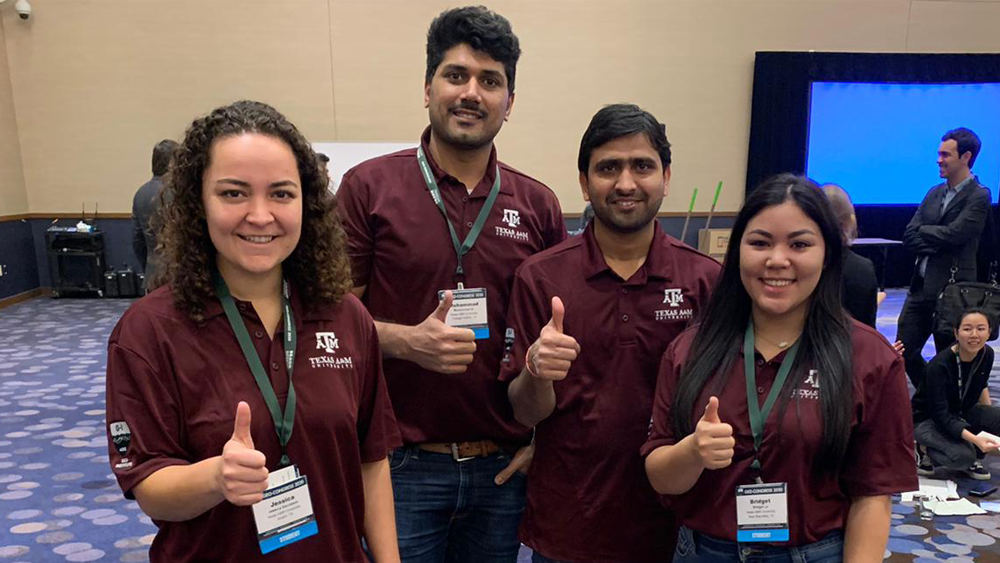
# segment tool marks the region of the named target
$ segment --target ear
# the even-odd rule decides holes
[[[506,108],[504,116],[504,121],[508,120],[514,104],[515,97],[515,93],[511,92],[508,99]]]
[[[584,201],[590,202],[590,198],[588,190],[588,182],[586,173],[582,172],[579,175],[579,182]]]
[[[669,188],[671,176],[671,167],[668,165],[664,170],[663,176],[664,180],[663,196],[667,197],[669,193]]]
[[[959,160],[964,163],[965,166],[969,167],[969,164],[971,160],[972,155],[971,151],[965,151],[967,152],[963,153],[959,156]]]
[[[425,81],[424,90],[424,107],[425,109],[429,108],[430,95],[430,91],[431,85],[429,81]]]

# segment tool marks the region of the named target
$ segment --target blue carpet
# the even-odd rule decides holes
[[[131,301],[111,299],[35,299],[0,311],[0,562],[145,561],[155,528],[134,502],[123,499],[108,466],[104,414],[104,379],[106,344],[110,330]],[[897,501],[893,506],[893,521],[887,557],[889,561],[1000,561],[1000,514],[966,517],[936,517],[930,521],[922,521],[911,506]],[[879,311],[879,330],[892,341],[904,294],[893,290]],[[993,484],[1000,484],[1000,456],[987,456],[987,466],[994,475]],[[991,387],[992,397],[1000,399],[1000,367],[995,366]],[[963,494],[973,482],[954,474]],[[523,548],[518,562],[530,562],[530,551]],[[924,350],[926,357],[934,354],[930,343]]]

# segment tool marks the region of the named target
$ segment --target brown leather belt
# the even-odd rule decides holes
[[[474,441],[445,443],[422,443],[416,444],[416,447],[422,450],[437,453],[451,455],[456,462],[466,461],[478,457],[486,457],[498,452],[502,449],[498,444],[491,440]]]

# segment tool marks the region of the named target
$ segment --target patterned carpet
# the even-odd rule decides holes
[[[0,561],[48,562],[77,561],[145,561],[155,528],[134,502],[125,500],[111,475],[106,453],[104,413],[104,372],[107,335],[130,301],[112,299],[35,299],[0,311]],[[887,561],[951,562],[1000,561],[1000,514],[965,517],[935,517],[930,521],[921,520],[912,505],[894,502],[893,524]],[[891,341],[895,334],[895,320],[903,300],[903,292],[893,291],[880,310],[879,328]],[[1000,456],[988,456],[987,465],[994,476],[992,484],[1000,484]],[[995,367],[991,387],[994,398],[1000,398],[1000,368]],[[962,495],[972,481],[955,475]],[[530,561],[530,551],[523,549],[519,562]],[[1000,500],[999,493],[987,500]],[[926,356],[934,351],[928,346]]]

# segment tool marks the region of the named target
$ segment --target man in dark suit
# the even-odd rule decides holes
[[[926,364],[921,353],[926,340],[933,332],[934,313],[938,295],[953,276],[955,281],[974,281],[977,275],[977,248],[990,206],[989,191],[981,186],[971,170],[981,146],[978,136],[968,128],[957,128],[943,135],[938,152],[939,173],[946,181],[929,191],[906,228],[903,239],[905,246],[916,255],[915,269],[907,297],[898,320],[897,337],[905,346],[904,357],[907,374],[916,388],[923,381]],[[935,348],[940,351],[952,343],[952,335],[934,333]]]
[[[155,234],[150,228],[150,221],[159,204],[159,195],[163,185],[163,177],[167,171],[171,157],[178,144],[172,140],[166,139],[161,141],[154,147],[152,155],[152,171],[153,177],[138,189],[133,200],[132,216],[133,224],[133,250],[140,263],[148,284],[155,270],[155,259],[156,239]]]

